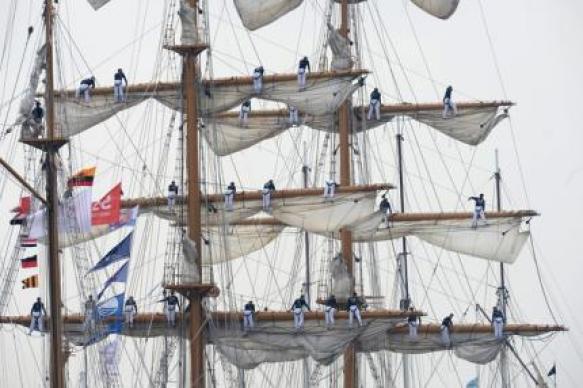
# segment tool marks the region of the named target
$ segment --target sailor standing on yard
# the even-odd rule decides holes
[[[336,299],[334,295],[330,295],[330,297],[326,300],[324,314],[325,312],[325,321],[326,327],[328,330],[332,328],[334,326],[335,322],[335,314],[338,308],[338,305]]]
[[[337,185],[337,183],[332,179],[328,179],[330,180],[326,180],[324,190],[324,196],[326,199],[330,199],[334,197]]]
[[[262,191],[262,205],[263,211],[267,212],[271,211],[271,198],[274,191],[275,193],[275,187],[274,183],[272,179],[269,180],[269,181],[264,184]]]
[[[409,309],[408,322],[409,332],[409,336],[412,340],[417,338],[418,328],[420,326],[421,322],[421,318],[416,314],[415,315],[414,307],[410,307]]]
[[[289,114],[289,123],[292,125],[299,125],[299,113],[297,107],[290,105],[288,106]]]
[[[95,88],[95,78],[96,77],[92,76],[90,78],[84,79],[81,82],[76,94],[77,98],[81,97],[82,94],[85,102],[88,103],[90,102],[90,89]]]
[[[174,179],[168,187],[168,206],[169,210],[173,210],[178,192],[178,187],[175,182]]]
[[[127,79],[121,68],[120,67],[114,75],[114,98],[115,102],[123,102],[124,100],[124,87],[127,87],[128,83]],[[125,86],[124,84],[125,81]]]
[[[443,109],[442,118],[445,119],[449,117],[449,116],[454,117],[457,115],[457,107],[455,103],[453,102],[452,98],[452,94],[453,90],[452,86],[448,86],[444,95],[443,100]]]
[[[247,100],[242,103],[240,110],[240,113],[239,118],[242,125],[246,125],[248,120],[249,113],[251,110],[251,101]]]
[[[485,209],[486,203],[485,204],[484,194],[480,194],[479,197],[472,196],[467,199],[475,202],[475,207],[472,220],[472,228],[476,228],[478,224],[478,220],[481,219],[485,221],[485,212],[484,214]]]
[[[84,306],[85,308],[85,313],[84,330],[91,333],[95,332],[96,326],[97,307],[92,295],[90,295]]]
[[[244,331],[255,328],[254,327],[254,322],[255,306],[252,301],[249,301],[248,303],[244,305],[243,317],[244,319]]]
[[[502,312],[495,306],[493,307],[492,318],[492,323],[494,330],[494,334],[496,338],[503,338],[504,318],[504,316]]]
[[[310,68],[310,64],[308,59],[306,55],[299,61],[298,70],[298,84],[300,89],[304,89],[306,85],[306,81],[307,73],[309,70],[311,72]]]
[[[353,292],[352,296],[348,298],[347,303],[347,308],[349,316],[349,327],[352,328],[353,326],[353,320],[355,317],[358,322],[359,326],[362,326],[362,321],[360,311],[360,307],[362,306],[362,302],[358,296],[356,292]]]
[[[392,209],[390,203],[387,198],[385,194],[382,194],[382,199],[379,205],[379,209],[383,215],[383,221],[388,228],[390,225],[390,218],[392,214]]]
[[[367,117],[368,120],[371,120],[374,113],[375,119],[376,120],[380,120],[381,95],[378,89],[379,88],[374,88],[370,95],[370,100],[369,109]]]
[[[225,208],[228,212],[233,210],[233,206],[234,196],[236,193],[236,186],[234,182],[230,182],[225,192]]]
[[[261,93],[262,89],[263,79],[264,70],[263,66],[260,66],[254,69],[253,78],[253,82],[254,92],[257,94]]]
[[[164,299],[165,305],[165,310],[167,318],[167,322],[169,326],[174,327],[176,326],[176,311],[180,309],[179,301],[175,294],[174,290],[172,290],[170,295]]]
[[[453,327],[453,318],[454,314],[450,313],[449,315],[442,320],[442,323],[440,328],[441,334],[441,338],[442,342],[444,345],[449,347],[451,345],[450,334],[451,336],[451,331]]]
[[[33,331],[38,330],[44,336],[44,328],[43,326],[44,322],[44,318],[47,314],[44,304],[42,302],[40,297],[38,297],[36,302],[33,305],[31,309],[31,321],[28,335],[31,335]]]
[[[137,314],[137,305],[133,297],[129,296],[125,303],[124,309],[125,319],[125,323],[130,327],[128,328],[133,328],[133,325],[134,319]]]
[[[303,330],[304,326],[304,306],[307,310],[311,311],[309,306],[306,302],[303,293],[300,297],[293,302],[291,310],[293,312],[294,322],[294,327],[296,331]]]

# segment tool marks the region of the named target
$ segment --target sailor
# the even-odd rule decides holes
[[[244,309],[243,313],[244,319],[244,330],[246,331],[254,328],[254,322],[255,306],[252,301],[248,301],[248,303],[244,305]]]
[[[385,194],[382,194],[382,199],[379,205],[379,209],[383,215],[383,221],[386,225],[388,227],[390,226],[389,221],[390,223],[390,218],[392,214],[392,209],[389,200],[387,199]]]
[[[492,318],[492,326],[493,324],[495,338],[503,338],[504,316],[501,310],[500,310],[495,306],[493,307]]]
[[[92,76],[90,78],[84,79],[81,82],[76,94],[77,98],[81,97],[82,94],[85,102],[88,103],[90,102],[90,89],[95,88],[95,78],[96,77]]]
[[[31,335],[33,331],[37,330],[44,336],[43,330],[44,318],[47,314],[44,304],[42,302],[39,296],[36,301],[32,306],[31,311],[31,321],[28,335]]]
[[[239,116],[241,124],[246,125],[247,123],[249,114],[251,110],[251,100],[247,100],[242,103]]]
[[[274,183],[272,179],[269,180],[269,181],[264,184],[262,191],[262,204],[263,210],[267,212],[271,211],[271,198],[276,189]]]
[[[442,118],[445,119],[449,117],[447,116],[455,117],[457,114],[457,107],[455,103],[452,98],[452,94],[453,90],[452,86],[447,86],[445,94],[443,98],[443,109]]]
[[[326,199],[330,199],[334,197],[337,184],[334,180],[326,180],[324,190],[324,196]]]
[[[294,320],[294,327],[296,331],[303,330],[304,326],[304,306],[307,310],[311,311],[309,306],[306,302],[303,293],[300,297],[293,302],[291,310],[293,312]]]
[[[409,309],[409,313],[407,321],[408,321],[409,335],[411,339],[416,339],[417,337],[418,327],[420,326],[421,322],[421,318],[416,314],[415,313],[414,307],[411,306]]]
[[[380,120],[381,95],[378,89],[379,88],[374,88],[370,95],[370,100],[369,109],[367,117],[368,120],[371,120],[374,112],[375,120]]]
[[[472,227],[475,228],[478,226],[478,220],[481,219],[485,221],[485,203],[484,194],[480,194],[479,197],[471,196],[467,199],[470,201],[470,200],[475,202],[475,207],[472,220]]]
[[[353,292],[352,296],[348,298],[347,303],[347,308],[349,315],[349,327],[352,328],[353,326],[353,319],[356,318],[358,322],[359,326],[362,326],[362,321],[360,312],[360,308],[362,304],[362,302],[358,296],[356,292]]]
[[[335,314],[338,308],[338,305],[335,297],[332,293],[329,297],[325,302],[325,306],[324,310],[325,314],[325,319],[326,329],[330,329],[334,326],[335,322]]]
[[[97,305],[92,295],[90,295],[84,306],[85,310],[84,330],[92,333],[95,331],[96,327]]]
[[[114,98],[115,102],[123,102],[124,100],[124,87],[127,87],[128,83],[127,79],[121,68],[120,67],[114,75]]]
[[[441,334],[441,339],[443,344],[447,346],[450,346],[451,342],[450,341],[450,337],[451,331],[453,327],[453,322],[452,322],[454,314],[450,313],[449,315],[442,320],[442,323],[440,328]]]
[[[225,207],[227,211],[232,211],[233,209],[233,204],[234,196],[236,193],[236,187],[234,183],[235,182],[230,182],[225,192]]]
[[[257,94],[261,93],[262,89],[263,78],[264,70],[263,66],[260,66],[254,69],[253,78],[253,85],[255,93]]]
[[[310,71],[310,64],[308,59],[306,55],[299,61],[298,70],[298,80],[299,88],[301,89],[305,88],[306,84],[306,82],[307,72]]]
[[[128,328],[133,328],[133,325],[134,319],[138,311],[137,309],[137,305],[133,297],[134,296],[129,296],[125,303],[124,309],[125,317],[125,323],[130,327]]]
[[[42,126],[42,121],[44,117],[44,110],[41,106],[41,105],[40,101],[36,100],[35,102],[35,106],[32,111],[31,114],[32,118],[33,136],[38,136],[41,134]]]
[[[168,203],[168,207],[170,211],[173,210],[178,192],[178,187],[175,182],[174,179],[168,187],[168,199],[167,197]]]
[[[165,309],[167,320],[169,326],[175,327],[176,323],[176,311],[180,309],[179,299],[175,296],[175,292],[176,291],[172,290],[170,295],[164,298],[165,305]]]
[[[297,107],[290,105],[288,106],[289,114],[289,123],[293,125],[299,125],[299,113]]]

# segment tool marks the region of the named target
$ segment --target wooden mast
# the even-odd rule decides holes
[[[340,177],[340,187],[351,185],[351,164],[349,143],[350,135],[350,103],[347,99],[342,105],[338,113],[339,127]],[[344,362],[344,388],[352,388],[357,387],[358,377],[356,363],[356,354],[354,344],[350,344],[346,349],[343,356]],[[348,272],[351,277],[350,294],[354,291],[355,286],[354,281],[353,261],[352,252],[352,233],[348,230],[341,230],[341,236],[342,256],[347,268]],[[341,7],[341,17],[340,34],[347,39],[349,34],[348,0],[342,0]]]
[[[48,221],[48,267],[49,289],[50,325],[51,330],[50,347],[50,384],[52,388],[61,388],[65,386],[64,375],[65,359],[64,361],[62,340],[63,334],[61,311],[61,279],[58,242],[58,227],[57,218],[58,212],[57,175],[55,157],[62,142],[56,141],[55,130],[54,109],[53,102],[54,98],[53,59],[53,0],[45,0],[46,53],[46,124],[47,128],[46,157],[46,163],[45,168],[47,176],[46,190]]]

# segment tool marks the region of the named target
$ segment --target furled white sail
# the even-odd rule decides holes
[[[414,4],[431,15],[441,19],[448,19],[456,10],[460,0],[411,0]]]
[[[329,33],[328,42],[332,53],[331,70],[347,70],[353,67],[354,62],[351,55],[351,41],[347,38],[341,35],[340,30],[336,29],[329,23],[328,24]]]
[[[41,73],[45,66],[46,60],[46,45],[44,45],[37,51],[34,66],[30,78],[28,87],[25,91],[25,93],[20,103],[19,110],[19,117],[17,120],[17,124],[22,124],[22,136],[31,136],[38,135],[40,131],[38,129],[32,119],[32,110],[34,107],[36,90],[37,90]]]
[[[362,193],[336,194],[332,200],[321,197],[299,197],[284,199],[274,199],[272,213],[273,217],[287,225],[298,227],[313,233],[325,233],[336,232],[344,227],[355,223],[371,214],[374,210],[376,196],[376,192],[366,192]]]
[[[181,45],[194,45],[198,43],[197,29],[196,24],[196,19],[197,9],[191,6],[187,0],[181,0],[180,3],[179,15],[181,20]]]
[[[488,219],[486,224],[481,224],[476,228],[472,228],[472,222],[470,218],[466,219],[427,221],[406,221],[392,222],[388,228],[383,222],[383,215],[379,212],[362,220],[351,227],[354,241],[376,241],[389,240],[409,236],[416,236],[422,240],[450,251],[468,255],[492,261],[508,263],[514,263],[529,235],[529,231],[521,231],[522,217],[508,217]]]
[[[264,117],[251,115],[246,124],[243,124],[238,117],[230,116],[211,118],[205,120],[201,132],[209,145],[217,155],[222,156],[236,152],[275,136],[288,129],[291,125],[287,117],[279,116]]]
[[[492,130],[499,122],[508,117],[506,112],[499,113],[499,107],[477,107],[460,109],[455,117],[444,119],[442,117],[442,113],[434,110],[430,111],[421,111],[409,114],[408,116],[433,128],[457,140],[470,145],[476,145],[485,140]]]
[[[298,7],[304,0],[234,0],[234,3],[244,26],[250,30],[255,30],[269,24]]]
[[[212,225],[221,225],[225,223],[230,224],[257,214],[261,211],[262,205],[261,200],[241,201],[235,199],[232,211],[224,211],[225,207],[223,202],[212,203],[207,206],[202,205],[201,210],[202,214],[201,221],[204,225],[214,226]],[[186,224],[187,216],[186,208],[181,205],[176,205],[171,211],[166,205],[148,209],[143,209],[142,214],[153,211],[156,216],[173,222],[177,222],[181,224]]]
[[[202,245],[203,251],[202,264],[216,264],[236,259],[249,254],[262,248],[278,237],[285,227],[284,225],[226,225],[228,226],[211,227],[203,230],[203,236],[204,242]]]

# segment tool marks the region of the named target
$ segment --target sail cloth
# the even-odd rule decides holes
[[[470,218],[466,219],[427,221],[407,221],[391,222],[389,229],[382,221],[384,216],[379,212],[351,226],[354,241],[378,241],[395,239],[407,236],[415,236],[424,241],[447,250],[492,261],[511,264],[515,262],[524,244],[529,236],[529,231],[521,231],[522,217],[508,217],[487,219],[486,225],[481,224],[476,228],[471,227],[472,222]]]
[[[199,41],[197,34],[196,19],[197,9],[191,6],[190,2],[187,0],[181,0],[180,3],[179,15],[181,20],[181,45],[191,46],[196,45]]]
[[[413,4],[414,4],[423,10],[431,15],[441,19],[448,19],[456,10],[458,6],[460,0],[411,0]]]
[[[112,0],[87,0],[92,7],[96,10],[100,9],[102,7],[106,4],[110,2]]]
[[[27,137],[32,137],[40,134],[32,118],[32,110],[34,107],[36,91],[37,90],[40,77],[42,71],[46,66],[46,45],[44,45],[37,51],[33,70],[30,77],[28,88],[25,90],[25,94],[20,103],[19,110],[19,116],[16,122],[18,124],[22,124],[22,136]]]
[[[235,6],[243,24],[246,28],[253,31],[271,23],[300,6],[303,0],[234,0]]]
[[[203,235],[204,241],[202,247],[203,251],[202,264],[217,264],[239,258],[245,256],[266,246],[272,241],[279,236],[285,227],[284,225],[227,225],[229,226],[211,227],[207,229],[203,229]]]
[[[329,23],[328,24],[329,33],[328,42],[332,53],[331,70],[347,70],[353,67],[354,62],[351,55],[351,41],[340,33],[340,30],[336,29]]]
[[[201,219],[202,224],[210,226],[215,225],[230,224],[255,215],[261,211],[262,203],[260,200],[252,200],[242,201],[235,198],[232,211],[224,211],[224,202],[209,203],[208,206],[202,205],[201,210],[202,214]],[[167,206],[162,206],[151,208],[157,217],[184,225],[186,223],[188,215],[182,204],[174,205],[173,210],[169,210]],[[144,209],[142,213],[150,211],[149,209]]]

